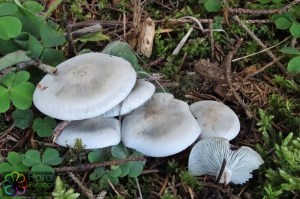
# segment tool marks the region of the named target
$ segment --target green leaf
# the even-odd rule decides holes
[[[7,40],[8,40],[15,37],[21,33],[22,25],[21,21],[18,18],[10,16],[3,16],[5,17],[0,17],[0,39]]]
[[[208,12],[217,12],[221,10],[222,6],[220,1],[218,0],[207,0],[205,3],[205,7]]]
[[[109,37],[105,35],[100,32],[97,32],[93,33],[89,33],[81,36],[77,39],[75,40],[78,40],[82,42],[97,41],[101,41],[108,40],[109,38]]]
[[[31,58],[26,55],[26,52],[22,51],[16,51],[11,53],[10,53],[1,58],[0,59],[0,71],[6,68],[14,65],[18,63],[31,60]]]
[[[12,89],[11,88],[15,79],[15,77],[16,73],[12,72],[5,75],[5,76],[0,79],[1,83],[7,87],[8,89]]]
[[[61,164],[62,160],[61,156],[60,158],[59,156],[59,152],[55,149],[51,148],[47,148],[44,152],[42,156],[42,163],[50,165],[56,165]]]
[[[129,166],[130,168],[128,174],[129,177],[137,177],[142,174],[144,166],[144,163],[135,161],[133,162],[129,162]]]
[[[106,188],[110,186],[108,180],[110,180],[110,182],[114,185],[118,184],[119,182],[118,178],[117,177],[113,177],[107,174],[106,174],[102,176],[99,181],[100,188]]]
[[[36,118],[33,123],[33,130],[41,137],[47,137],[52,136],[54,128],[56,127],[56,121],[54,119],[47,116],[47,117],[43,118],[45,119],[40,118]]]
[[[298,22],[294,22],[291,26],[290,29],[290,33],[291,33],[293,37],[298,38],[300,38],[300,24]]]
[[[98,163],[108,160],[108,156],[107,152],[106,154],[104,150],[100,149],[96,150],[94,150],[90,152],[89,151],[88,158],[89,162],[92,163]]]
[[[55,66],[59,64],[64,61],[64,56],[62,51],[50,48],[45,48],[43,52],[40,59],[41,59],[41,61],[45,64],[52,65],[50,66]]]
[[[300,56],[298,56],[293,58],[289,61],[288,66],[287,68],[289,72],[300,72]]]
[[[40,153],[36,150],[28,150],[25,154],[22,162],[25,166],[32,167],[33,165],[40,164],[41,162]]]
[[[30,125],[33,120],[33,113],[31,109],[23,110],[16,109],[12,114],[12,118],[13,116],[15,126],[19,128],[24,129],[30,126]]]
[[[292,22],[288,19],[284,17],[279,17],[281,18],[277,18],[275,21],[275,24],[277,29],[288,29],[292,24]]]
[[[15,43],[13,39],[7,40],[1,40],[0,38],[0,46],[7,46],[4,48],[0,48],[0,55],[6,55],[10,53],[12,53],[16,51],[20,50],[20,46]],[[1,69],[1,62],[0,64],[0,71]]]
[[[0,173],[6,173],[14,171],[13,170],[13,166],[10,164],[6,162],[2,162],[1,164],[0,162]]]
[[[118,177],[122,174],[122,171],[120,167],[118,166],[111,166],[111,170],[107,173],[109,176],[117,178]]]
[[[127,158],[128,154],[128,153],[125,147],[121,144],[117,145],[116,145],[111,148],[111,152],[112,156],[118,159],[123,159]]]
[[[14,38],[15,43],[16,43],[25,50],[28,49],[29,37],[30,33],[26,32],[24,32],[20,33],[17,37]]]
[[[41,172],[46,172],[44,173],[49,172],[54,173],[54,169],[50,166],[45,164],[39,163],[40,164],[35,164],[31,169],[31,171],[36,173]]]
[[[90,180],[96,180],[100,178],[106,173],[104,167],[99,167],[95,169],[94,170],[90,175]]]
[[[120,165],[120,170],[121,168],[122,172],[119,177],[126,177],[124,176],[128,175],[130,168],[129,164],[127,163],[123,163],[125,164]]]
[[[12,88],[13,87],[17,85],[25,82],[29,80],[30,76],[30,73],[26,71],[20,71],[16,73],[13,80],[12,84]]]
[[[32,57],[39,58],[43,51],[43,47],[42,45],[34,36],[30,35],[29,37],[28,50],[32,53],[30,53]]]
[[[279,50],[280,52],[292,55],[300,55],[300,53],[299,49],[292,47],[285,47],[283,48],[282,48]]]
[[[22,162],[22,160],[23,156],[20,154],[16,152],[12,151],[13,152],[9,152],[8,155],[7,159],[10,164],[15,165],[16,165]]]
[[[32,99],[35,88],[33,84],[29,82],[24,82],[13,87],[11,90],[10,98],[15,107],[22,110],[28,109],[32,104]]]
[[[66,40],[65,39],[64,35],[57,31],[52,28],[53,27],[47,26],[46,25],[41,27],[40,33],[44,48],[45,47],[54,47],[59,46],[65,43]]]
[[[9,90],[1,86],[0,87],[0,103],[1,101],[0,106],[0,113],[4,113],[5,112],[9,109],[10,105]]]
[[[7,2],[3,2],[5,3],[0,3],[0,16],[10,15],[15,14],[18,10],[17,6],[15,4]]]
[[[23,3],[23,7],[28,10],[35,14],[40,12],[44,10],[44,7],[42,5],[35,1],[26,1]]]

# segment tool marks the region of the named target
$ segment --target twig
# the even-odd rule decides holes
[[[21,69],[26,68],[30,66],[32,66],[36,67],[46,73],[50,74],[54,74],[57,70],[58,69],[54,67],[43,63],[38,60],[34,59],[31,59],[31,60],[23,62],[21,62],[17,64],[17,68]]]
[[[258,45],[262,47],[262,48],[266,50],[266,52],[269,56],[270,57],[274,60],[276,60],[277,59],[275,55],[269,50],[267,48],[263,42],[247,27],[245,23],[244,24],[236,14],[234,17],[233,15],[233,19],[238,22],[238,23],[249,35],[252,39],[256,41]],[[284,66],[278,61],[277,60],[276,64],[281,70],[286,76],[287,74],[287,73]]]
[[[228,12],[235,14],[245,14],[260,15],[277,14],[283,13],[290,9],[291,8],[295,5],[299,3],[300,3],[300,0],[296,0],[283,7],[278,9],[262,10],[243,9],[241,8],[233,9],[235,8],[228,8]]]
[[[215,56],[214,49],[214,40],[213,33],[212,24],[214,23],[210,22],[209,25],[210,40],[211,52],[211,61],[215,60],[214,59],[214,54]]]
[[[92,26],[86,27],[82,29],[77,30],[71,33],[72,38],[74,39],[80,37],[80,36],[85,35],[89,33],[95,33],[101,31],[102,28],[100,24],[97,24]]]
[[[280,57],[278,58],[277,59],[272,61],[273,62],[270,62],[261,68],[250,74],[246,76],[243,80],[244,81],[245,81],[254,76],[260,73],[265,70],[269,67],[274,65],[274,63],[278,61],[284,57]]]
[[[218,175],[216,181],[217,185],[219,183],[223,174],[227,163],[225,158],[224,157],[222,164]]]
[[[116,189],[113,185],[109,178],[107,178],[107,180],[113,190],[117,195],[119,198],[121,195]]]
[[[83,164],[75,166],[63,167],[54,168],[55,172],[70,172],[87,171],[98,167],[102,167],[114,165],[118,165],[129,162],[138,161],[143,161],[147,160],[143,157],[138,157],[134,158],[130,158],[119,160],[107,161],[99,163],[89,164]]]
[[[248,55],[238,58],[232,60],[232,62],[234,62],[238,61],[242,59],[248,58],[252,56],[256,55],[271,49],[278,46],[286,41],[292,37],[290,35],[289,37],[278,43],[277,44],[262,50],[252,54]]]
[[[143,199],[142,193],[141,190],[138,179],[137,178],[136,176],[135,179],[137,186],[139,194],[139,199]]]
[[[249,118],[252,118],[252,115],[248,108],[248,107],[245,103],[240,97],[236,91],[234,90],[231,78],[231,65],[233,56],[236,54],[237,50],[240,46],[242,43],[243,39],[239,39],[235,45],[233,50],[229,52],[225,59],[223,66],[226,68],[226,79],[230,90],[233,94],[236,99],[243,108],[244,108],[245,112]]]
[[[181,40],[176,47],[172,53],[172,55],[178,55],[179,52],[183,46],[186,42],[190,35],[193,30],[193,28],[192,26],[189,30]]]
[[[53,144],[57,138],[65,127],[68,125],[69,125],[70,121],[64,121],[62,122],[56,126],[56,127],[53,132],[52,141]]]
[[[87,197],[87,198],[91,199],[95,199],[93,192],[89,189],[84,186],[80,181],[72,172],[68,172],[69,175],[72,179],[79,187],[82,191]]]

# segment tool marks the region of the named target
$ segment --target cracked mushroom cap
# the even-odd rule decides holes
[[[33,101],[36,107],[43,113],[54,118],[62,120],[80,120],[98,116],[106,112],[118,104],[125,99],[135,85],[136,79],[136,73],[128,61],[127,61],[122,58],[100,53],[86,53],[72,58],[62,63],[57,66],[57,72],[54,74],[47,74],[40,82],[35,90],[33,97]]]
[[[196,118],[199,124],[202,129],[201,138],[218,137],[225,138],[231,140],[235,138],[238,134],[240,130],[240,124],[239,119],[233,110],[228,107],[222,103],[216,101],[208,100],[199,101],[194,103],[190,105],[190,109]]]
[[[106,117],[113,117],[126,114],[140,106],[144,103],[149,99],[151,98],[155,91],[155,86],[151,83],[144,80],[137,80],[135,85],[134,87],[127,97],[119,104],[107,112],[101,115],[101,116]]]
[[[242,146],[237,150],[231,150],[229,141],[227,139],[214,137],[216,138],[206,138],[199,141],[192,149],[189,158],[188,165],[188,169],[192,175],[197,176],[206,175],[219,176],[224,158],[226,160],[226,164],[224,170],[222,174],[219,182],[227,184],[232,181],[235,184],[242,184],[249,180],[252,176],[252,171],[259,168],[260,165],[264,163],[260,155],[255,151],[249,147]]]
[[[66,147],[74,147],[77,139],[81,139],[82,145],[85,149],[95,149],[102,148],[119,144],[121,140],[120,127],[119,121],[114,118],[105,118],[98,116],[98,117],[77,121],[72,121],[66,126],[58,137],[55,141],[56,144]]]
[[[147,156],[158,157],[163,157],[172,155],[181,152],[193,143],[199,136],[201,132],[201,129],[190,111],[187,103],[180,100],[174,99],[173,95],[166,93],[156,93],[142,106],[136,109],[123,120],[121,132],[123,145],[136,150]]]

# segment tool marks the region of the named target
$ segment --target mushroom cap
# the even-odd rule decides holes
[[[95,149],[102,148],[118,144],[121,140],[120,127],[119,121],[114,118],[105,118],[98,116],[98,117],[77,121],[71,121],[69,125],[66,126],[58,137],[54,142],[59,145],[67,147],[74,147],[77,139],[80,139],[85,149]]]
[[[123,144],[140,152],[147,156],[158,157],[164,157],[178,153],[185,149],[189,146],[197,139],[201,132],[201,129],[190,111],[187,103],[180,100],[174,99],[173,95],[166,93],[156,93],[142,106],[136,109],[130,114],[124,118],[121,131],[122,139]]]
[[[65,120],[80,120],[95,117],[100,115],[111,109],[125,99],[132,89],[136,81],[136,73],[128,61],[127,61],[122,58],[100,53],[86,53],[72,58],[62,63],[57,66],[58,71],[54,74],[48,74],[40,81],[39,86],[35,90],[33,97],[33,101],[36,107],[43,113],[54,118]]]
[[[188,169],[192,175],[197,176],[205,175],[206,174],[218,177],[224,158],[226,161],[226,165],[224,171],[221,175],[220,183],[229,183],[230,181],[236,184],[242,184],[252,177],[251,172],[259,167],[264,162],[259,154],[255,151],[249,147],[242,146],[237,150],[231,150],[229,142],[227,139],[215,137],[216,138],[206,138],[199,141],[192,149],[189,158],[188,165]]]
[[[240,124],[239,119],[233,110],[228,107],[222,103],[216,101],[208,100],[199,101],[194,103],[190,105],[190,109],[196,118],[199,124],[202,129],[201,138],[218,137],[225,138],[231,140],[235,138],[238,134],[240,130]]]
[[[155,86],[151,83],[147,81],[143,80],[137,80],[135,85],[134,87],[127,97],[119,104],[107,112],[101,115],[101,116],[106,117],[113,117],[126,114],[140,106],[144,103],[149,99],[151,98],[155,91]]]

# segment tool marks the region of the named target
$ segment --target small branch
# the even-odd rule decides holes
[[[242,107],[244,108],[245,112],[249,118],[252,118],[252,115],[248,108],[247,104],[242,100],[238,93],[234,90],[231,77],[231,65],[233,56],[235,55],[239,47],[241,46],[243,39],[241,39],[237,41],[236,45],[235,45],[233,50],[229,52],[225,59],[223,66],[226,68],[226,78],[229,88],[229,89],[233,94],[233,95]]]
[[[31,60],[23,62],[18,63],[17,66],[20,69],[26,68],[30,66],[32,66],[36,67],[45,73],[52,74],[54,74],[57,70],[58,69],[54,67],[43,63],[38,60],[34,59],[31,59]]]
[[[52,141],[53,144],[55,141],[66,126],[69,125],[70,121],[64,121],[62,122],[56,126],[53,132]]]
[[[86,34],[91,33],[93,33],[101,31],[102,28],[100,24],[97,24],[92,26],[86,27],[82,29],[77,30],[71,33],[72,38],[74,39]]]
[[[239,25],[248,33],[251,38],[257,42],[257,44],[263,48],[269,56],[270,57],[274,60],[278,59],[277,58],[270,50],[268,50],[264,43],[247,27],[245,23],[241,20],[240,19],[236,14],[234,17],[233,15],[233,19],[238,22]],[[278,61],[277,60],[276,64],[281,70],[286,76],[287,74],[287,73],[284,66]]]
[[[121,160],[116,160],[103,162],[99,163],[89,164],[83,164],[75,166],[64,167],[54,168],[55,172],[73,172],[86,171],[97,168],[98,167],[102,167],[114,165],[118,165],[129,162],[138,161],[143,161],[147,160],[143,157],[139,157],[135,158],[129,158]]]
[[[293,7],[295,5],[299,3],[300,3],[300,0],[296,0],[283,7],[278,9],[262,10],[243,9],[241,8],[233,9],[235,8],[228,8],[228,12],[232,13],[233,14],[245,14],[260,15],[277,14],[283,13],[287,11]]]
[[[139,199],[143,199],[143,198],[141,190],[137,177],[135,177],[135,179],[137,186],[139,194]]]
[[[223,174],[227,163],[225,158],[224,157],[222,164],[218,175],[216,181],[217,185],[219,183]]]
[[[91,199],[95,199],[95,198],[92,191],[84,186],[76,176],[71,172],[68,173],[69,175],[72,179],[79,187],[82,191],[87,197],[87,198]]]

